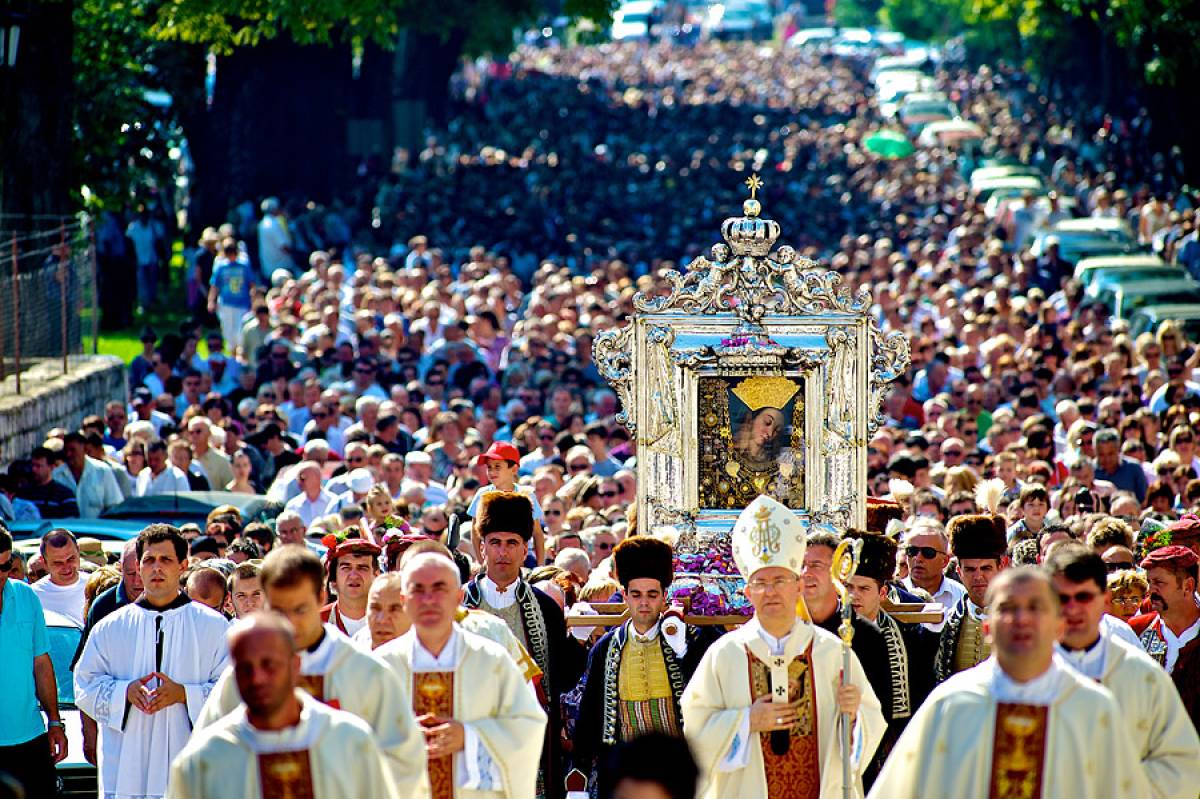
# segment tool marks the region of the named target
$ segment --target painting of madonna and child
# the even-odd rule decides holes
[[[700,377],[699,382],[699,496],[701,509],[742,509],[762,493],[794,509],[804,508],[804,381],[799,377],[757,375],[732,377]]]

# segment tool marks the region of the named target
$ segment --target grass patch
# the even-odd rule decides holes
[[[98,336],[97,350],[99,354],[118,356],[127,364],[143,350],[140,337],[143,327],[148,324],[153,328],[160,338],[167,333],[177,331],[179,324],[189,317],[186,305],[186,287],[187,263],[184,256],[182,239],[173,243],[168,270],[160,284],[160,295],[157,308],[144,316],[136,319],[133,325],[118,331],[101,331]],[[84,350],[90,350],[90,337],[85,335]],[[130,302],[136,302],[136,287],[131,292]],[[84,331],[90,331],[90,319],[85,321]],[[206,348],[202,341],[200,348],[203,352]],[[85,316],[91,315],[85,310]]]

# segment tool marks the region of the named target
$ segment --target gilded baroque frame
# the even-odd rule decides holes
[[[871,315],[871,296],[864,290],[852,296],[837,273],[824,270],[786,245],[773,250],[779,224],[759,217],[760,205],[753,195],[760,184],[751,178],[752,197],[744,203],[744,216],[727,219],[721,228],[725,243],[713,246],[710,258],[695,258],[684,273],[667,272],[668,293],[652,298],[639,293],[634,299],[635,313],[626,327],[601,333],[594,344],[597,367],[619,394],[623,408],[617,419],[637,436],[638,522],[640,533],[678,534],[680,550],[699,549],[729,534],[741,508],[705,508],[700,503],[700,438],[709,408],[700,407],[700,388],[703,378],[785,377],[802,381],[803,423],[803,504],[793,508],[807,526],[839,530],[864,526],[867,489],[866,443],[882,423],[881,408],[885,387],[909,365],[908,341],[900,332],[883,336]]]

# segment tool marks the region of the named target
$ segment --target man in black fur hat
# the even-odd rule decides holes
[[[592,780],[594,766],[614,745],[651,733],[683,737],[679,699],[706,649],[719,634],[716,627],[686,626],[676,613],[667,613],[667,590],[673,580],[673,551],[669,543],[647,536],[636,536],[623,541],[612,551],[616,576],[622,586],[630,619],[604,635],[592,648],[581,684],[582,697],[573,742],[572,760],[575,766],[568,778],[568,790],[583,790]]]
[[[856,573],[848,581],[851,603],[859,619],[875,628],[882,634],[886,649],[886,679],[872,686],[881,703],[884,716],[888,723],[887,730],[871,764],[864,773],[864,785],[868,790],[895,742],[914,712],[933,688],[932,661],[937,648],[938,636],[921,625],[900,623],[883,609],[882,604],[889,597],[889,582],[895,571],[897,546],[893,539],[876,533],[848,530],[843,537],[863,541]]]
[[[533,533],[533,509],[529,498],[521,493],[493,491],[484,496],[471,532],[481,540],[486,573],[467,584],[463,605],[489,612],[503,619],[543,672],[538,689],[543,708],[548,712],[547,740],[539,773],[538,797],[559,797],[562,791],[559,697],[577,681],[580,669],[568,638],[563,612],[553,599],[530,585],[523,577],[521,571]]]
[[[990,655],[990,647],[982,629],[986,613],[985,597],[989,584],[1004,569],[1008,567],[1006,525],[1004,517],[986,513],[955,516],[947,526],[950,548],[967,593],[954,608],[941,632],[935,664],[935,681],[940,683],[956,673],[975,666]]]

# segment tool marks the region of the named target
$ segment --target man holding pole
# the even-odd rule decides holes
[[[756,610],[752,620],[717,641],[705,654],[681,699],[684,729],[706,781],[698,795],[706,799],[755,796],[770,799],[817,799],[821,797],[862,796],[862,773],[878,745],[886,726],[880,705],[855,655],[835,636],[809,623],[802,599],[801,574],[806,543],[804,526],[789,509],[768,497],[760,496],[743,511],[732,533],[734,559],[746,582],[746,596]],[[850,746],[840,743],[839,724],[849,722]],[[842,775],[848,766],[849,785]]]

